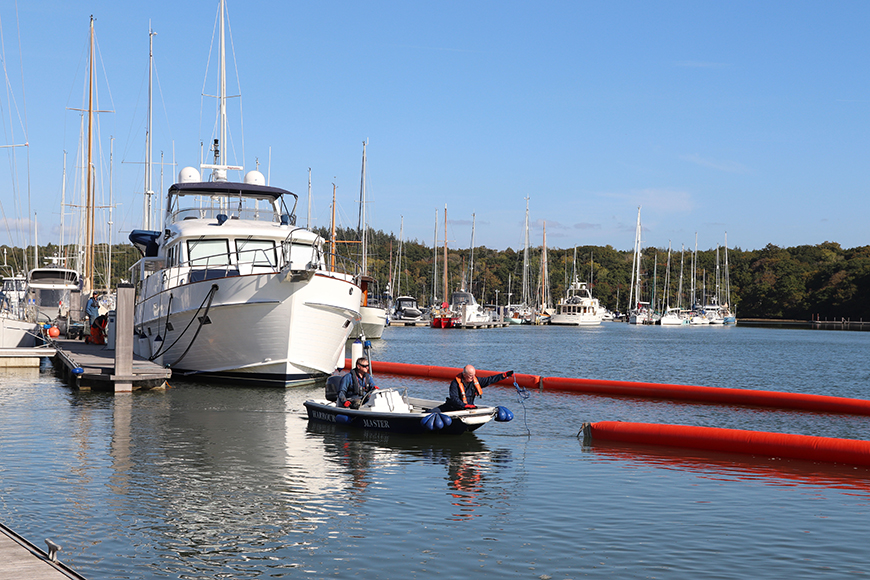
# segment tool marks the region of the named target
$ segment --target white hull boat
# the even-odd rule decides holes
[[[361,291],[353,273],[340,272],[327,265],[323,239],[311,231],[291,225],[295,218],[280,201],[290,192],[253,183],[199,182],[197,171],[186,168],[181,182],[170,188],[165,233],[134,231],[130,239],[146,254],[133,268],[138,291],[134,317],[135,353],[171,368],[178,375],[279,386],[309,383],[332,373],[344,355],[344,347],[354,322],[360,318]],[[270,209],[244,207],[254,201],[273,203]],[[250,171],[248,181],[262,181],[260,173]]]
[[[551,316],[550,324],[559,325],[592,326],[601,324],[603,317],[603,310],[599,303],[598,299],[593,298],[585,282],[580,282],[575,279],[568,288],[568,294],[557,306],[557,311]]]

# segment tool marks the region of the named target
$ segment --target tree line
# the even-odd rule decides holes
[[[708,302],[716,293],[740,318],[805,319],[870,319],[870,246],[845,249],[833,241],[820,244],[783,248],[770,244],[760,250],[727,249],[728,268],[726,277],[725,248],[718,248],[718,278],[717,274],[717,248],[697,252],[695,258],[696,302]],[[443,301],[443,249],[409,240],[400,242],[394,234],[372,229],[368,234],[368,272],[376,281],[377,292],[414,296],[422,306]],[[633,251],[586,245],[575,248],[547,248],[548,285],[554,304],[564,295],[576,267],[578,280],[588,282],[594,296],[612,310],[627,311],[632,275]],[[522,248],[499,251],[481,246],[472,249],[447,249],[448,293],[464,285],[481,303],[502,305],[521,301],[524,257]],[[669,283],[665,294],[668,248],[644,247],[641,262],[641,299],[677,307],[680,272],[682,259],[682,308],[690,307],[692,252],[671,252]],[[106,272],[111,258],[111,288],[129,277],[129,269],[140,256],[131,244],[116,244],[110,249],[103,243],[96,250],[96,272]],[[541,280],[542,252],[541,246],[530,249],[528,273],[533,296],[539,296],[546,284]],[[25,250],[32,268],[33,250],[3,246],[6,267],[3,275],[23,269]],[[336,252],[353,260],[360,260],[360,244],[337,244]],[[46,245],[38,248],[38,258],[41,264],[60,252],[56,245]],[[337,240],[359,240],[358,232],[349,228],[337,231]],[[328,239],[326,228],[317,232]],[[438,264],[437,275],[434,266],[436,251]],[[98,278],[97,285],[106,283]]]

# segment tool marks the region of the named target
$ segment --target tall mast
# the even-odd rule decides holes
[[[90,21],[89,48],[88,111],[87,167],[86,172],[87,177],[85,238],[85,262],[83,288],[85,294],[90,293],[94,288],[94,244],[95,238],[94,231],[95,209],[93,186],[94,182],[92,156],[93,142],[93,128],[94,112],[93,108],[94,68],[94,18],[91,14]]]
[[[680,270],[679,287],[677,297],[677,307],[682,310],[682,303],[683,281],[683,275],[684,253],[684,244],[681,244],[681,261]]]
[[[443,291],[444,301],[447,302],[448,291],[447,268],[447,206],[445,203],[444,216],[444,231],[443,270]]]
[[[335,271],[336,240],[335,225],[335,216],[336,194],[336,186],[333,182],[333,198],[331,216],[331,231],[330,235],[331,247],[331,266],[330,271]]]
[[[436,295],[438,285],[437,280],[438,253],[437,248],[438,218],[438,210],[435,210],[435,219],[433,245],[433,278],[432,291],[433,305],[438,305],[437,294]]]
[[[308,210],[307,215],[306,228],[310,229],[311,225],[311,203],[312,199],[311,190],[311,169],[309,166],[308,171]]]
[[[362,246],[361,263],[362,268],[361,272],[363,276],[367,275],[367,242],[366,209],[365,183],[366,171],[366,142],[363,140],[363,150],[361,176],[360,199],[359,224],[360,236]]]
[[[529,307],[531,301],[530,297],[529,272],[529,197],[526,197],[525,227],[524,232],[524,255],[522,289],[523,302],[523,306]]]
[[[636,302],[640,302],[640,272],[641,228],[641,206],[638,206],[638,212],[632,269],[632,279],[630,287],[630,294],[628,304],[629,311],[636,308]]]
[[[146,135],[146,152],[145,166],[144,189],[143,229],[148,230],[152,230],[152,218],[153,210],[152,206],[154,194],[152,184],[152,133],[153,111],[152,105],[153,99],[153,38],[157,33],[151,30],[149,25],[149,61],[148,84],[147,120]]]
[[[226,97],[225,42],[225,0],[220,0],[220,17],[219,40],[219,107],[219,147],[215,152],[215,165],[226,165],[226,155],[223,151],[227,145],[226,132]]]
[[[473,282],[473,273],[474,269],[473,265],[474,259],[475,226],[475,212],[472,215],[472,223],[471,242],[469,262],[468,286],[467,290],[472,292]]]

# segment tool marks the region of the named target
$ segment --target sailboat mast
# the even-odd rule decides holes
[[[331,212],[331,231],[330,235],[331,247],[331,266],[330,271],[335,271],[336,242],[335,221],[336,190],[336,186],[333,182],[333,198]]]
[[[94,16],[90,17],[89,50],[88,110],[88,128],[87,161],[86,175],[87,175],[86,193],[85,256],[85,262],[83,288],[85,294],[89,294],[94,288],[94,245],[95,237],[94,233],[95,207],[93,186],[94,182],[92,157],[93,145],[93,129],[94,113],[93,104],[94,72]]]
[[[367,275],[367,242],[366,209],[365,183],[366,161],[366,142],[363,140],[363,150],[361,176],[360,199],[359,224],[360,236],[362,246],[361,263],[362,268],[361,272],[363,276]]]
[[[146,137],[146,150],[144,188],[143,229],[148,230],[152,229],[153,200],[152,175],[152,133],[153,111],[152,105],[153,99],[153,38],[156,34],[149,26],[149,61],[148,84],[147,120]]]
[[[436,295],[438,284],[437,278],[438,264],[437,238],[438,228],[438,210],[435,210],[435,219],[433,243],[433,273],[432,296],[432,305],[438,305],[437,294]]]
[[[529,271],[529,197],[526,197],[525,227],[524,228],[524,256],[523,269],[522,294],[523,306],[529,306],[531,301],[530,298]]]
[[[474,269],[473,265],[474,259],[475,228],[475,213],[472,213],[472,221],[471,244],[469,262],[468,287],[468,291],[472,291],[473,285],[473,273]]]
[[[684,244],[681,244],[681,262],[680,271],[679,286],[677,298],[677,307],[682,310],[682,305],[683,279],[683,275],[684,253]]]
[[[220,52],[219,81],[219,147],[215,152],[215,165],[226,165],[225,156],[222,152],[226,146],[227,141],[226,136],[226,87],[225,54],[225,24],[224,20],[225,12],[225,1],[221,0],[220,5],[219,51]]]
[[[442,282],[443,286],[443,300],[447,303],[448,291],[447,266],[447,206],[445,203],[444,216],[444,239],[443,262],[443,278]]]

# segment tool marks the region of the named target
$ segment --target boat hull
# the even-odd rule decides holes
[[[433,408],[439,405],[438,401],[427,401],[421,407],[414,406],[413,411],[408,413],[389,412],[370,410],[364,407],[356,410],[338,407],[335,403],[324,400],[309,400],[304,403],[310,421],[340,425],[367,430],[406,434],[455,435],[474,431],[492,420],[498,411],[493,407],[479,407],[473,410],[446,412],[445,415],[451,418],[450,426],[445,424],[441,429],[430,429],[423,423]]]
[[[0,316],[0,348],[15,348],[22,347],[27,348],[35,346],[36,338],[39,331],[38,325],[34,323],[22,320]]]
[[[384,308],[369,306],[361,306],[360,311],[361,319],[359,323],[355,324],[351,333],[350,338],[354,339],[363,337],[367,339],[379,339],[383,336],[384,329],[387,325],[387,314]]]
[[[288,281],[279,273],[245,275],[191,283],[149,293],[147,298],[137,303],[134,349],[138,355],[154,360],[173,369],[174,375],[255,385],[290,386],[309,384],[330,374],[343,362],[345,345],[354,321],[359,319],[360,288],[345,276],[317,273],[307,280]],[[217,286],[208,305],[213,286]]]

